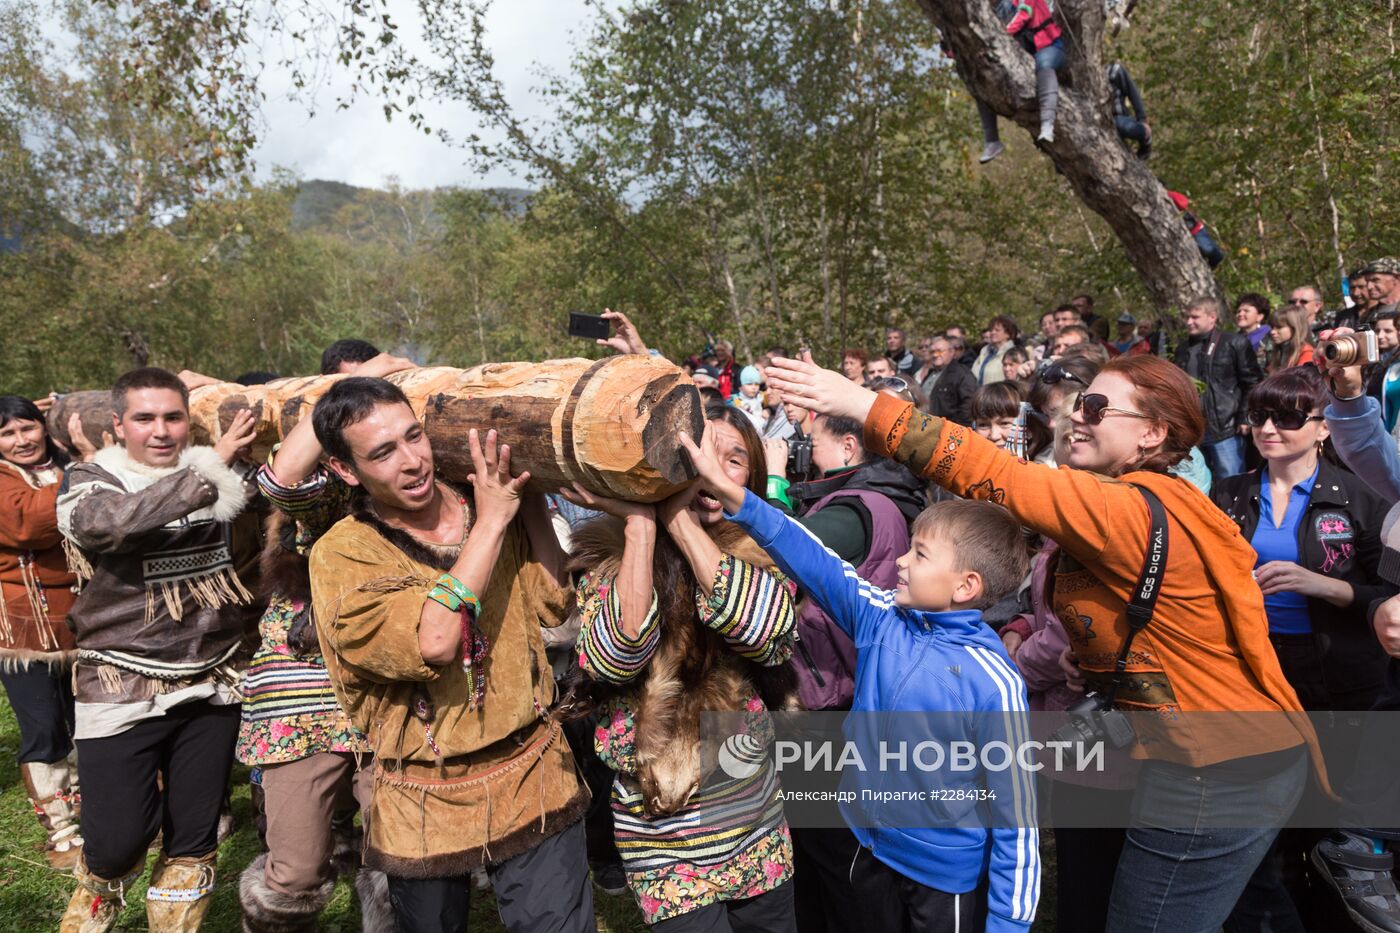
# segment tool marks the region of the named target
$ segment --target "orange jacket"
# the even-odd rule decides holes
[[[75,646],[65,618],[75,599],[73,588],[75,581],[66,561],[57,524],[56,504],[59,482],[40,486],[32,476],[0,460],[0,661],[57,661],[65,659]]]
[[[1140,744],[1134,754],[1198,766],[1310,744],[1322,775],[1314,733],[1279,665],[1269,637],[1262,595],[1252,576],[1255,554],[1233,523],[1188,481],[1160,473],[1134,472],[1117,479],[1074,469],[1056,469],[1020,460],[963,427],[917,412],[908,404],[882,394],[865,422],[865,444],[878,453],[893,457],[955,494],[1004,504],[1022,524],[1059,543],[1062,551],[1055,578],[1054,604],[1090,686],[1106,686],[1127,630],[1125,609],[1143,567],[1150,525],[1147,504],[1132,484],[1146,486],[1160,498],[1168,515],[1168,559],[1153,620],[1135,639],[1117,705],[1129,711],[1156,711],[1164,722],[1176,721],[1146,750]],[[1205,713],[1213,711],[1255,714],[1177,717],[1176,713]]]

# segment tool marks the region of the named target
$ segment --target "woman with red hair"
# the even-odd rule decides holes
[[[1053,576],[1052,603],[1070,638],[1070,649],[1061,657],[1069,686],[1109,697],[1115,709],[1155,714],[1134,719],[1140,734],[1131,754],[1144,761],[1134,794],[1133,814],[1113,883],[1107,929],[1111,932],[1160,929],[1165,922],[1184,930],[1216,929],[1226,920],[1251,875],[1303,793],[1310,749],[1321,773],[1315,737],[1272,649],[1262,595],[1252,577],[1255,555],[1236,527],[1193,485],[1167,472],[1201,440],[1204,426],[1195,388],[1183,371],[1155,356],[1130,356],[1108,361],[1073,406],[1067,470],[1026,462],[961,426],[915,411],[912,406],[854,387],[839,375],[793,360],[775,360],[767,375],[787,399],[815,411],[863,420],[866,445],[958,495],[1000,502],[1024,525],[1061,545]],[[1165,510],[1166,554],[1154,611],[1147,625],[1130,638],[1126,612],[1147,558],[1153,524],[1145,492],[1152,494]],[[1272,712],[1272,716],[1200,716],[1213,711]]]

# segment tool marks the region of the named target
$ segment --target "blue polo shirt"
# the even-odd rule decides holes
[[[1307,510],[1312,490],[1318,475],[1317,468],[1309,478],[1293,487],[1281,524],[1275,527],[1273,501],[1270,493],[1267,463],[1260,472],[1259,519],[1250,542],[1258,554],[1256,568],[1274,560],[1299,563],[1298,528]],[[1307,598],[1301,594],[1286,591],[1264,596],[1264,602],[1271,634],[1309,634],[1312,630]]]

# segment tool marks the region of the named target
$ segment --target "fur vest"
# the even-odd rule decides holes
[[[642,673],[627,685],[612,685],[591,679],[581,669],[572,674],[578,714],[583,715],[620,694],[628,694],[635,714],[637,777],[651,816],[680,810],[714,764],[714,753],[702,749],[701,714],[707,712],[741,712],[755,692],[770,710],[797,709],[797,681],[790,663],[766,668],[737,654],[719,634],[700,623],[695,604],[696,580],[687,561],[666,534],[658,534],[653,563],[653,584],[658,601],[660,641]],[[578,527],[572,539],[570,569],[611,577],[619,570],[624,546],[623,522],[607,515]],[[727,521],[708,530],[722,552],[765,570],[774,566],[767,554],[736,526]]]

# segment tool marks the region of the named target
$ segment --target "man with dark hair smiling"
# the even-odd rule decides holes
[[[339,382],[316,404],[312,423],[333,471],[357,492],[350,514],[322,536],[310,553],[312,604],[325,661],[342,706],[368,736],[377,765],[363,861],[389,875],[390,898],[400,929],[425,932],[467,929],[470,871],[485,864],[496,892],[500,916],[509,931],[592,931],[594,923],[582,818],[588,800],[557,720],[547,713],[555,701],[555,686],[539,627],[560,625],[566,617],[565,565],[542,496],[524,492],[529,473],[511,478],[509,447],[473,429],[468,438],[474,471],[470,497],[435,479],[433,448],[401,391],[383,380],[352,376]]]
[[[235,573],[230,550],[231,523],[249,499],[251,468],[234,469],[235,459],[254,438],[253,414],[240,410],[214,448],[189,446],[188,392],[174,373],[148,367],[123,374],[112,388],[113,424],[118,442],[70,470],[57,501],[58,526],[68,542],[82,590],[68,617],[79,652],[74,671],[75,737],[83,795],[84,854],[75,872],[78,881],[60,930],[98,933],[114,926],[126,891],[144,870],[148,845],[162,832],[163,843],[146,896],[151,930],[198,930],[214,886],[218,820],[239,721],[237,677],[229,662],[241,643],[245,606],[252,600]]]

